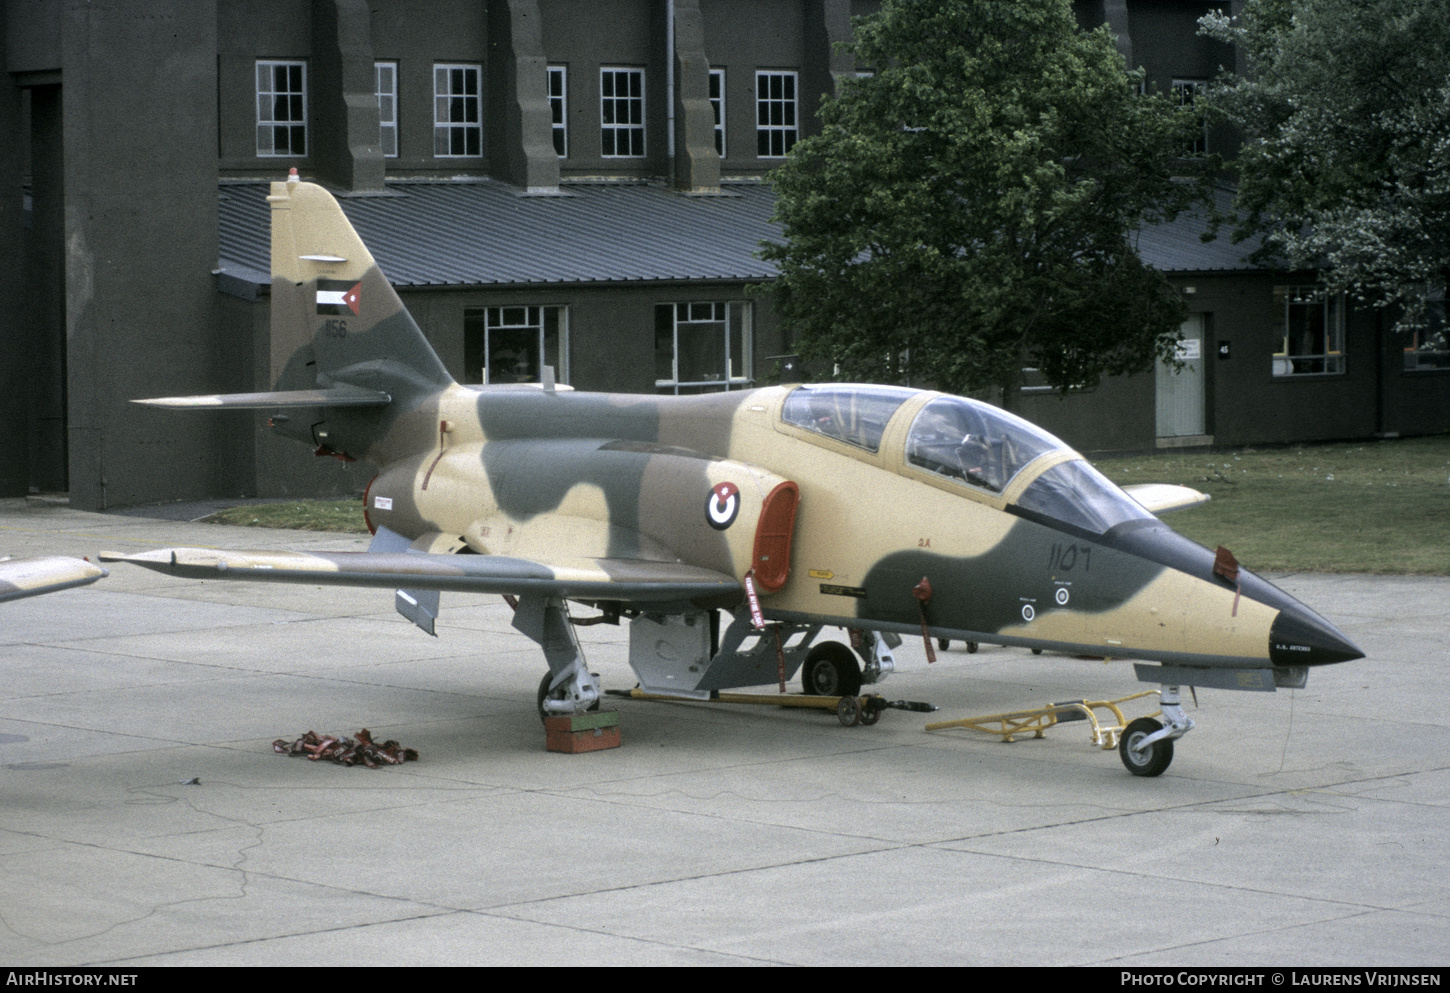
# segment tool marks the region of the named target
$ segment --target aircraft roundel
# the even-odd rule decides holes
[[[706,518],[711,527],[717,530],[724,530],[730,527],[736,518],[740,504],[739,489],[734,483],[722,482],[714,486],[707,497],[706,506]]]

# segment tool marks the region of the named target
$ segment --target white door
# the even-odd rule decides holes
[[[1204,380],[1205,320],[1203,314],[1193,314],[1181,326],[1181,336],[1177,356],[1183,367],[1175,371],[1169,364],[1160,362],[1157,367],[1156,435],[1161,438],[1170,437],[1197,436],[1205,434],[1205,395]]]

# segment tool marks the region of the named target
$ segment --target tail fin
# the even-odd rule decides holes
[[[272,182],[267,200],[271,208],[271,392],[161,398],[135,402],[172,407],[290,410],[271,419],[276,432],[318,446],[319,454],[364,455],[398,416],[454,382],[332,195],[316,184],[299,182],[295,168],[287,182]]]
[[[268,199],[272,218],[271,269],[272,373],[276,390],[303,390],[343,385],[390,394],[401,405],[454,382],[331,194],[316,184],[298,182],[294,172],[289,181],[272,183]]]
[[[321,389],[335,395],[345,391],[369,391],[391,397],[390,409],[369,415],[356,409],[323,409],[321,417],[307,425],[301,417],[275,423],[278,432],[337,451],[361,452],[371,444],[383,423],[454,382],[332,195],[316,184],[299,182],[294,171],[287,182],[272,182],[267,200],[271,208],[271,338],[273,389],[282,393]]]

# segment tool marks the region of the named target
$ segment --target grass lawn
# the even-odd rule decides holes
[[[1165,521],[1181,533],[1210,548],[1224,544],[1247,569],[1274,572],[1299,571],[1450,575],[1450,433],[1425,438],[1128,457],[1094,460],[1094,464],[1116,483],[1168,482],[1190,486],[1211,495],[1209,504],[1165,516]]]
[[[368,533],[362,511],[362,502],[358,499],[332,501],[316,500],[240,506],[222,510],[204,519],[206,523],[352,533]]]
[[[1450,575],[1450,433],[1424,438],[1225,451],[1163,454],[1094,460],[1095,465],[1118,485],[1149,482],[1180,483],[1211,494],[1212,500],[1205,505],[1166,516],[1167,522],[1184,535],[1208,547],[1227,546],[1245,567],[1262,572],[1337,572]],[[366,533],[359,500],[248,505],[222,511],[208,519],[215,523],[358,533]]]

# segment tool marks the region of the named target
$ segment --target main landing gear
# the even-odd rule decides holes
[[[526,595],[519,598],[512,625],[540,645],[549,667],[539,687],[537,701],[541,719],[556,715],[579,714],[598,709],[601,687],[597,677],[588,671],[564,601],[556,596]]]
[[[838,642],[827,641],[815,645],[810,651],[801,669],[801,679],[803,690],[807,695],[853,697],[859,694],[862,681],[862,672],[854,654],[847,646]]]
[[[878,632],[864,632],[852,630],[852,645],[861,645],[855,651],[846,645],[835,641],[820,642],[811,648],[801,666],[801,682],[804,693],[813,696],[834,696],[851,697],[859,695],[863,684],[878,684],[894,671],[893,649],[901,643],[899,637]],[[865,661],[864,668],[857,660],[858,652]],[[861,723],[875,723],[864,719]]]
[[[939,650],[944,651],[948,650],[952,640],[948,638],[937,638],[937,646]],[[969,641],[964,643],[968,654],[975,653],[979,650],[979,644],[976,642]]]

